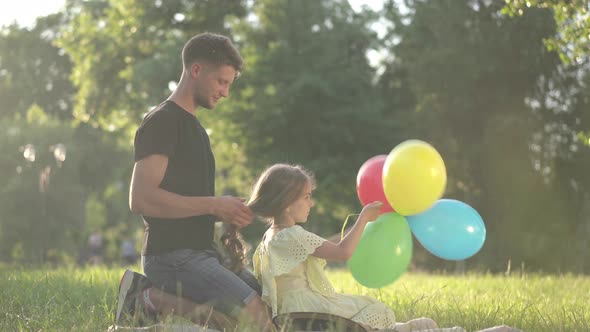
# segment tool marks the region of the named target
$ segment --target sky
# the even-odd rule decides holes
[[[31,27],[34,23],[36,18],[40,16],[45,16],[60,11],[65,5],[66,0],[20,0],[14,1],[6,0],[2,0],[0,6],[0,26],[8,25],[16,21],[21,26]]]
[[[15,1],[3,0],[0,6],[0,26],[9,25],[15,21],[21,26],[31,27],[34,23],[36,18],[40,16],[45,16],[60,11],[65,5],[66,0],[19,0]],[[355,10],[359,9],[361,5],[366,4],[375,9],[381,8],[382,0],[349,0],[352,6]]]

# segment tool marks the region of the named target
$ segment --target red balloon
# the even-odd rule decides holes
[[[357,187],[357,194],[361,203],[364,205],[375,201],[379,201],[383,203],[380,211],[381,213],[394,212],[394,210],[389,203],[384,193],[382,179],[383,166],[388,155],[378,155],[369,159],[363,164],[359,170],[356,183]]]

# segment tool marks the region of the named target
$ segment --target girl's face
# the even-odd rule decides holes
[[[314,202],[312,198],[312,186],[310,181],[308,180],[299,198],[290,205],[286,209],[284,214],[287,219],[292,221],[295,223],[306,223],[310,210],[314,206]]]

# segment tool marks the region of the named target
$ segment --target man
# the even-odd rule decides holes
[[[213,245],[214,221],[219,220],[239,228],[252,223],[253,214],[241,199],[233,197],[214,197],[215,162],[208,135],[196,116],[199,108],[213,109],[220,99],[228,96],[230,87],[242,68],[242,59],[238,51],[227,37],[209,33],[204,33],[195,36],[187,42],[182,51],[183,71],[177,88],[167,99],[146,115],[135,135],[135,162],[131,183],[129,203],[132,211],[142,215],[145,226],[145,238],[142,253],[144,273],[156,287],[166,292],[179,295],[195,303],[208,303],[227,315],[235,317],[244,316],[250,318],[262,328],[272,328],[266,309],[259,295],[260,288],[255,279],[248,271],[242,271],[239,276],[222,266]],[[167,311],[157,306],[171,303],[165,300],[155,304],[148,303],[151,308],[160,311]]]

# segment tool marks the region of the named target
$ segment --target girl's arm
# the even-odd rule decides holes
[[[312,253],[313,256],[334,261],[346,261],[351,257],[359,242],[364,229],[367,223],[374,220],[378,217],[382,203],[380,202],[373,202],[365,206],[361,212],[355,224],[352,226],[343,239],[336,243],[330,241],[326,241]]]
[[[325,238],[326,240],[331,242],[336,243],[340,242],[343,237],[350,232],[354,224],[353,222],[349,223],[348,222],[348,218],[355,216],[358,218],[359,214],[352,214],[348,215],[345,221],[346,228],[337,233]]]

